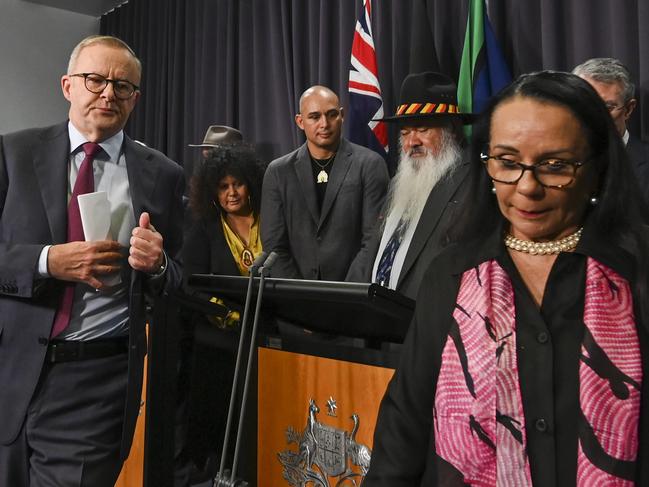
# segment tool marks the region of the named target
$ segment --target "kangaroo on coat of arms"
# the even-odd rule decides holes
[[[359,416],[354,413],[351,417],[353,424],[351,432],[331,427],[315,420],[320,410],[315,401],[310,399],[307,419],[305,429],[300,434],[290,425],[286,431],[287,444],[298,444],[298,451],[286,450],[278,453],[278,458],[283,467],[283,477],[291,487],[356,487],[360,485],[369,468],[371,457],[371,449],[365,445],[357,442],[355,438],[360,422]],[[329,477],[334,477],[335,483],[330,482]]]

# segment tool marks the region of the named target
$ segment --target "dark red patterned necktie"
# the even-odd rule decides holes
[[[96,155],[103,149],[96,143],[87,142],[82,146],[85,156],[80,167],[70,201],[68,207],[68,213],[67,240],[69,242],[85,240],[77,197],[82,194],[89,193],[94,191],[94,185],[93,162]],[[74,296],[75,283],[67,281],[61,303],[56,313],[50,337],[53,338],[60,334],[68,325],[70,320]]]

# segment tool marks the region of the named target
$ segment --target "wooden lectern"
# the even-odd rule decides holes
[[[241,464],[254,467],[239,470],[240,476],[257,486],[291,486],[310,479],[324,486],[359,484],[365,473],[371,452],[373,431],[379,404],[398,359],[398,352],[386,350],[385,343],[401,343],[408,327],[414,308],[414,302],[391,290],[372,284],[280,279],[267,278],[263,296],[263,324],[257,340],[257,354],[253,359],[258,369],[244,429]],[[181,325],[178,317],[189,309],[201,308],[200,300],[179,294],[161,298],[155,303],[149,359],[144,465],[144,487],[164,487],[173,485],[175,378],[178,355],[177,345]],[[217,296],[231,302],[244,303],[248,278],[235,276],[194,275],[188,283],[202,294]],[[203,336],[202,353],[222,356],[222,330],[213,329]],[[227,411],[222,406],[210,412],[213,416],[225,418]],[[258,283],[256,279],[254,289],[255,299]],[[231,449],[235,440],[235,432],[231,439]]]
[[[414,302],[393,291],[374,284],[366,284],[284,279],[266,279],[263,306],[265,315],[280,321],[279,332],[268,325],[258,339],[257,424],[257,486],[300,485],[309,478],[319,485],[351,485],[352,480],[359,484],[367,470],[371,453],[373,434],[379,404],[397,361],[398,353],[381,350],[381,343],[402,341],[412,316]],[[192,286],[232,300],[243,301],[248,280],[242,277],[198,275],[189,280]],[[287,332],[281,324],[291,323]],[[255,453],[249,446],[243,451]]]

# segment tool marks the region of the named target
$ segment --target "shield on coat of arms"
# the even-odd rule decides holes
[[[317,463],[328,476],[338,476],[344,473],[347,467],[346,442],[346,431],[328,426],[319,422],[314,425],[314,432],[318,447],[316,454],[315,463]]]

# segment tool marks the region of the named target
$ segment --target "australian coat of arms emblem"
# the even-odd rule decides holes
[[[317,421],[317,414],[321,411],[312,398],[309,404],[306,426],[301,433],[289,426],[286,431],[286,443],[297,445],[297,451],[289,449],[278,453],[278,458],[283,467],[283,476],[290,486],[297,487],[355,487],[360,485],[369,468],[371,456],[371,449],[355,440],[360,420],[357,414],[351,415],[352,428],[350,432],[332,427]],[[335,416],[336,401],[331,397],[327,404],[331,416]]]

